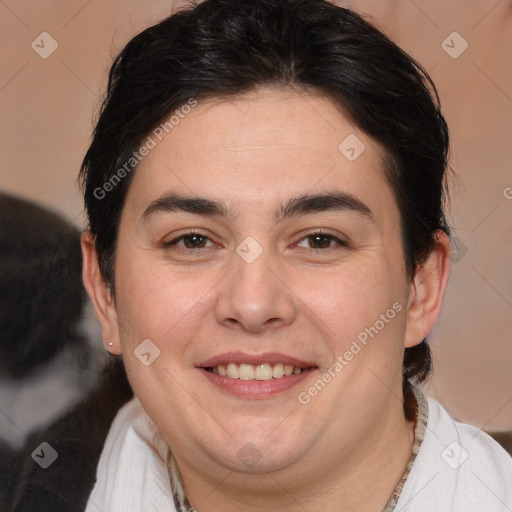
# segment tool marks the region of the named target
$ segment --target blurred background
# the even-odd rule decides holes
[[[498,434],[504,445],[512,428],[512,6],[511,0],[357,0],[335,2],[365,15],[424,66],[436,83],[452,138],[451,164],[459,179],[450,181],[452,204],[448,215],[455,235],[452,271],[441,320],[429,338],[435,356],[435,372],[426,390],[440,400],[454,417]],[[182,3],[165,1],[119,0],[106,2],[98,0],[1,0],[0,5],[0,110],[0,136],[1,152],[0,191],[31,200],[60,214],[62,220],[78,230],[85,228],[82,203],[76,180],[80,164],[88,145],[112,60],[132,36],[168,15]],[[55,381],[55,370],[50,370],[54,382],[45,392],[53,397],[46,401],[33,393],[49,380],[48,368],[20,368],[17,374],[0,369],[0,434],[15,447],[31,429],[38,428],[89,390],[97,376],[95,370],[104,358],[98,325],[87,301],[82,304],[76,290],[76,308],[69,312],[72,318],[80,314],[80,324],[68,337],[87,341],[87,358],[81,350],[80,366]],[[17,226],[5,240],[13,240],[23,232],[23,219],[2,208],[1,225]],[[52,250],[56,269],[68,268],[70,279],[74,274],[66,256]],[[77,232],[61,226],[67,237],[77,245]],[[13,290],[7,288],[5,279],[1,291],[7,302]],[[40,254],[30,246],[26,264]],[[52,283],[53,288],[64,290],[65,280]],[[76,353],[70,352],[61,364],[75,360]],[[35,236],[44,245],[45,227]],[[3,246],[1,255],[4,259],[10,248]],[[48,218],[41,209],[41,219]]]

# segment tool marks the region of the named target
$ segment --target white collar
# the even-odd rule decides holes
[[[428,397],[428,419],[424,438],[394,510],[398,512],[434,512],[449,510],[453,512],[512,512],[512,458],[491,438],[477,428],[454,421],[438,402]],[[134,397],[118,411],[107,436],[97,469],[97,479],[89,499],[85,512],[177,512],[178,497],[172,495],[172,489],[180,493],[181,485],[171,485],[168,461],[173,461],[167,442],[143,409],[138,399]],[[459,465],[455,464],[454,457],[461,461],[466,452],[469,456]]]

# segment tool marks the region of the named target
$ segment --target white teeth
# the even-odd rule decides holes
[[[226,365],[218,365],[210,369],[212,372],[221,376],[226,376],[233,379],[250,380],[268,380],[284,377],[282,376],[298,375],[304,370],[299,367],[295,367],[291,365],[285,365],[282,363],[277,363],[272,365],[268,363],[262,363],[258,365],[229,363]]]
[[[240,364],[239,367],[239,378],[242,380],[254,380],[255,369],[253,365],[245,364]]]
[[[237,364],[233,363],[229,363],[227,366],[227,376],[231,378],[238,379],[239,377],[239,368]]]
[[[261,364],[256,367],[254,374],[255,379],[258,380],[268,380],[272,379],[273,375],[272,367],[270,364],[264,363],[266,364]]]
[[[278,363],[274,365],[273,364],[272,373],[272,377],[275,378],[280,378],[284,376],[284,366],[282,363]]]

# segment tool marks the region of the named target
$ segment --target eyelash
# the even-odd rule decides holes
[[[318,236],[329,238],[331,242],[334,241],[339,246],[330,246],[326,248],[312,248],[306,250],[319,251],[328,251],[342,247],[348,247],[348,243],[329,233],[321,231],[315,231],[304,236],[297,242],[293,245],[297,245],[301,242],[310,238]],[[215,243],[207,236],[197,231],[190,231],[168,242],[165,242],[161,245],[165,248],[176,247],[176,250],[189,253],[198,250],[198,248],[190,248],[178,247],[177,243],[187,238],[195,236],[201,237]]]

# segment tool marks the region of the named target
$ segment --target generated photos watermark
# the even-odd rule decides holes
[[[357,339],[353,340],[348,350],[338,356],[333,364],[306,390],[298,394],[298,401],[303,405],[309,404],[313,398],[319,394],[326,386],[330,382],[343,370],[356,355],[360,353],[363,347],[367,346],[368,342],[379,334],[391,320],[395,318],[396,314],[403,310],[403,305],[396,301],[386,312],[381,314],[378,320],[371,326],[366,328],[357,335]]]
[[[112,191],[123,179],[133,171],[136,167],[157,145],[161,141],[179,124],[180,120],[185,118],[198,103],[195,98],[191,98],[177,110],[164,122],[153,129],[152,133],[148,135],[137,151],[133,152],[131,157],[100,187],[95,188],[93,192],[94,197],[99,200],[104,199],[108,193]]]

